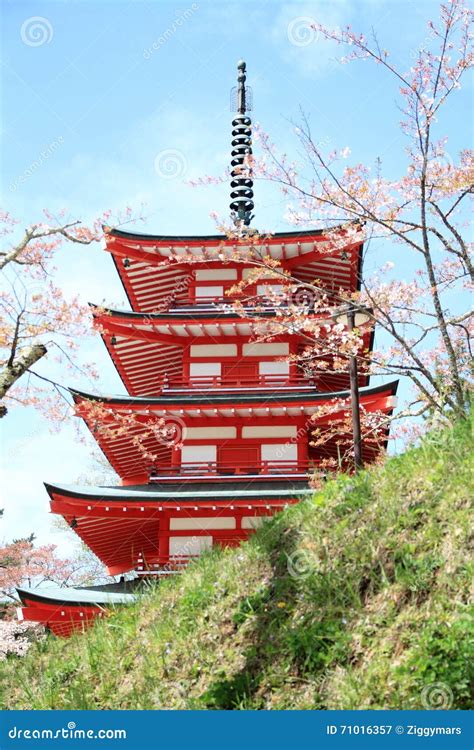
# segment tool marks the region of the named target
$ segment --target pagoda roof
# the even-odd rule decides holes
[[[196,307],[161,313],[146,313],[108,309],[91,305],[96,326],[100,329],[102,339],[128,393],[133,396],[142,396],[160,392],[165,382],[174,388],[182,378],[184,348],[190,344],[204,344],[208,338],[213,343],[233,343],[243,340],[251,342],[252,338],[264,335],[265,320],[276,319],[273,310],[255,311],[250,309],[248,315],[242,316],[232,309],[223,310],[216,306],[206,305],[204,311]],[[322,371],[316,378],[318,385],[327,383],[329,389],[347,384],[336,375],[325,376]],[[366,325],[363,333],[365,349],[371,350],[373,344],[374,326]],[[268,335],[271,341],[288,340],[288,335],[283,332],[279,335]],[[360,385],[368,385],[368,376],[360,372]],[[323,321],[330,314],[329,310],[314,316]],[[295,383],[288,383],[284,385],[295,391]],[[224,383],[219,383],[219,387],[224,387]],[[261,382],[257,386],[261,390]]]
[[[101,591],[96,587],[92,589],[66,587],[50,587],[30,588],[18,588],[17,591],[23,606],[18,612],[19,620],[42,623],[58,636],[68,637],[75,631],[81,632],[92,624],[96,618],[105,617],[105,607],[120,606],[133,603],[136,599],[136,595],[131,593],[116,593]]]
[[[168,307],[175,300],[186,300],[193,266],[210,267],[232,264],[245,265],[243,259],[235,260],[234,250],[244,251],[251,246],[251,238],[230,239],[224,235],[184,236],[150,235],[107,229],[105,235],[106,250],[111,253],[132,308],[146,312]],[[281,267],[298,280],[309,283],[319,280],[320,284],[329,290],[344,289],[352,291],[360,287],[359,273],[362,257],[363,236],[359,234],[361,228],[359,223],[354,222],[325,230],[289,231],[259,238],[256,244],[260,251],[281,262]],[[252,265],[250,256],[248,266]]]
[[[106,605],[111,605],[132,603],[137,597],[131,593],[102,591],[95,589],[52,586],[47,587],[33,588],[17,588],[18,595],[23,603],[29,602],[33,602],[45,604],[65,604],[77,606]]]
[[[93,315],[105,315],[113,317],[127,318],[131,321],[144,319],[149,320],[172,320],[178,323],[182,319],[194,320],[195,318],[212,320],[216,318],[232,318],[242,320],[261,318],[275,318],[275,308],[258,309],[251,306],[244,306],[245,316],[234,310],[230,300],[226,308],[224,303],[212,303],[188,305],[161,312],[147,312],[109,308],[105,308],[89,302]],[[317,317],[322,317],[322,313],[318,313]]]
[[[103,229],[109,235],[129,240],[161,242],[168,244],[177,244],[193,242],[211,242],[219,244],[223,242],[228,242],[235,244],[238,240],[233,238],[229,240],[228,236],[224,234],[198,235],[166,235],[132,232],[104,226]],[[337,225],[333,227],[303,230],[288,230],[270,234],[268,241],[279,241],[283,239],[293,239],[324,236],[331,232],[345,231],[350,226],[361,225],[356,219],[355,221]],[[245,234],[240,238],[243,244],[245,240]]]
[[[349,408],[349,390],[327,393],[301,391],[293,392],[221,392],[217,390],[204,393],[171,393],[155,397],[100,396],[72,390],[78,415],[82,416],[108,460],[125,484],[146,483],[153,472],[150,467],[157,466],[160,476],[164,475],[166,482],[181,481],[186,484],[201,478],[205,481],[223,480],[227,482],[236,480],[231,471],[222,477],[218,467],[209,468],[188,466],[173,468],[173,461],[174,441],[167,441],[161,433],[152,429],[151,425],[158,418],[178,435],[177,442],[185,440],[187,430],[195,427],[209,429],[231,425],[267,425],[268,421],[311,426],[308,420],[322,403],[340,402],[340,406],[335,413],[320,417],[314,427],[323,427],[331,421],[343,419]],[[369,412],[380,411],[390,413],[395,405],[394,397],[399,381],[359,389],[361,406]],[[237,465],[234,470],[241,482],[278,481],[278,472],[288,478],[295,474],[304,480],[309,467],[301,465],[292,467],[283,461],[277,473],[262,464],[251,471]],[[127,422],[126,429],[121,428],[123,418]],[[103,408],[95,409],[93,404],[101,404]],[[337,453],[337,446],[333,446],[330,451]]]
[[[350,398],[350,391],[321,392],[304,390],[297,392],[277,391],[261,389],[259,393],[249,393],[243,392],[233,393],[214,391],[210,390],[204,393],[180,393],[178,399],[175,394],[162,394],[158,396],[138,396],[140,397],[118,395],[108,396],[88,393],[74,389],[69,389],[76,403],[85,400],[120,406],[133,406],[137,407],[159,405],[180,407],[187,405],[227,404],[237,403],[242,404],[292,403],[297,402],[311,403],[328,402],[335,399],[342,400]],[[385,392],[395,396],[399,381],[395,380],[388,383],[365,387],[359,389],[360,397],[374,396]]]
[[[46,489],[51,498],[56,495],[79,500],[100,502],[137,503],[155,501],[163,502],[176,500],[193,505],[198,501],[206,501],[210,503],[231,498],[254,499],[314,494],[314,490],[310,489],[307,480],[300,481],[292,480],[278,480],[269,482],[262,481],[253,483],[249,486],[243,486],[241,482],[224,482],[214,481],[211,486],[207,483],[194,482],[190,484],[176,483],[161,483],[157,482],[152,484],[119,486],[86,486],[45,484]]]
[[[82,487],[46,484],[46,488],[51,499],[51,512],[62,515],[82,540],[102,561],[109,569],[110,574],[114,575],[135,569],[140,555],[149,560],[156,558],[158,536],[162,519],[166,516],[185,518],[228,516],[267,516],[280,509],[312,494],[307,481],[283,480],[277,477],[275,481],[243,484],[234,480],[226,484],[218,481],[211,485],[195,482],[191,484],[173,483],[166,486],[160,484],[118,487]]]

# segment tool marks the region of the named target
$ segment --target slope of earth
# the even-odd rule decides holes
[[[181,576],[152,588],[131,608],[117,609],[87,633],[64,641],[50,637],[32,647],[26,658],[10,657],[0,664],[0,703],[6,709],[149,709],[153,708],[200,709],[410,709],[435,707],[470,708],[474,658],[472,614],[468,601],[473,578],[472,537],[469,524],[473,493],[470,423],[462,423],[453,430],[429,434],[422,445],[354,477],[343,476],[328,482],[313,498],[278,515],[238,550],[214,550],[189,567]]]

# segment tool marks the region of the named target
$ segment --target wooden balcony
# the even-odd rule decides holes
[[[285,294],[273,301],[269,296],[255,296],[249,297],[228,296],[218,297],[214,296],[210,297],[200,297],[184,299],[174,299],[171,304],[169,309],[173,312],[184,312],[188,310],[194,310],[211,314],[224,310],[232,311],[235,303],[242,305],[243,309],[250,314],[271,313],[277,308],[285,307],[291,304],[291,300]]]
[[[218,305],[231,305],[236,302],[247,306],[253,306],[266,303],[269,306],[269,298],[261,295],[243,296],[244,295],[236,296],[227,295],[221,296],[216,296],[202,296],[183,298],[174,298],[172,301],[172,307],[183,307],[209,305],[217,306]]]
[[[179,310],[182,308],[197,308],[200,310],[207,307],[214,312],[220,307],[232,308],[234,303],[241,304],[245,309],[262,311],[274,311],[276,307],[281,308],[296,304],[302,306],[312,309],[314,305],[309,298],[306,304],[302,299],[297,298],[298,290],[292,292],[287,289],[273,296],[271,292],[267,295],[259,294],[212,296],[200,296],[192,298],[179,298],[173,297],[170,305],[170,309]],[[329,314],[333,311],[327,308]],[[337,304],[335,299],[332,304]]]
[[[183,462],[179,465],[154,468],[150,470],[149,483],[160,483],[166,481],[179,481],[185,479],[190,479],[203,481],[219,479],[223,481],[228,480],[245,480],[251,478],[270,480],[275,480],[287,478],[296,479],[305,479],[314,466],[307,461],[297,461],[272,460],[268,461],[256,461],[250,464],[234,464],[218,462]]]
[[[270,374],[268,375],[238,375],[234,377],[228,376],[194,376],[187,379],[164,379],[162,385],[162,391],[176,392],[193,390],[204,391],[215,389],[226,390],[244,389],[249,390],[254,389],[258,390],[291,389],[299,391],[304,390],[315,390],[315,378],[300,375]]]

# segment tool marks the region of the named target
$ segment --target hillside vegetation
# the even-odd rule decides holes
[[[134,607],[117,610],[88,633],[65,641],[48,637],[22,659],[10,657],[0,667],[0,689],[4,708],[111,709],[115,708],[240,709],[469,708],[474,656],[472,618],[468,603],[473,574],[469,520],[473,493],[470,425],[461,423],[454,431],[430,434],[421,446],[355,477],[342,476],[328,483],[312,498],[270,520],[248,543],[235,550],[214,550],[192,565],[184,574],[149,590]]]

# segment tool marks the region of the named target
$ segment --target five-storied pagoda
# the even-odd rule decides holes
[[[251,173],[243,168],[251,151],[251,123],[248,113],[245,63],[238,62],[237,112],[233,120],[231,210],[238,232],[234,238],[223,236],[159,236],[106,229],[106,250],[110,253],[130,301],[131,311],[92,308],[96,323],[128,394],[108,397],[72,391],[77,413],[85,421],[122,483],[114,487],[45,485],[51,499],[51,512],[61,515],[114,576],[135,573],[135,581],[179,570],[190,560],[214,546],[238,546],[270,515],[311,493],[308,480],[323,458],[337,454],[337,440],[322,447],[311,446],[312,416],[320,405],[336,398],[342,400],[340,419],[347,410],[349,375],[339,374],[306,375],[294,358],[306,345],[294,331],[257,342],[256,328],[277,314],[267,284],[275,291],[275,278],[261,279],[245,293],[266,302],[234,309],[227,291],[251,273],[252,265],[241,260],[249,243],[248,229],[254,208]],[[293,278],[334,292],[358,289],[363,237],[328,251],[328,239],[323,230],[276,233],[263,241],[259,251],[279,260]],[[131,601],[134,581],[90,588],[21,589],[24,619],[43,622],[56,634],[65,635],[103,615],[108,605]],[[359,375],[360,401],[366,412],[393,410],[396,383],[369,388],[367,374]],[[364,461],[371,461],[379,449],[372,444],[364,447]],[[363,340],[368,350],[372,346],[372,330],[368,327]]]

